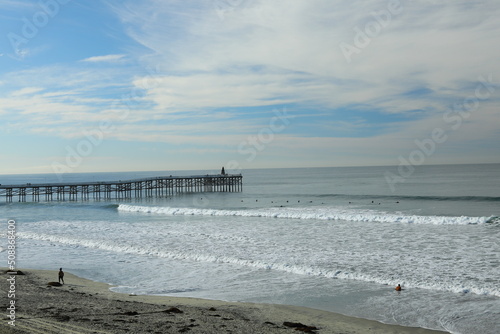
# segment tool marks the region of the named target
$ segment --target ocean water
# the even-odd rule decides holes
[[[305,306],[388,323],[444,330],[454,333],[497,334],[500,326],[500,164],[417,166],[413,173],[391,185],[386,181],[387,172],[398,174],[397,167],[367,167],[243,170],[243,191],[238,193],[186,193],[164,198],[98,201],[5,203],[5,198],[0,198],[0,210],[3,222],[1,253],[7,263],[6,246],[7,219],[16,219],[18,268],[54,269],[55,276],[58,268],[91,279],[116,285],[115,291],[139,294],[152,294]],[[158,172],[67,174],[67,181],[104,181],[167,175],[200,175],[219,171],[164,171]],[[54,175],[0,175],[1,184],[57,182]],[[401,292],[393,291],[398,283],[405,289]]]

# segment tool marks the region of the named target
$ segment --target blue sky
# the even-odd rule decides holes
[[[250,168],[394,165],[402,164],[500,163],[500,20],[500,3],[496,1],[369,0],[365,1],[315,0],[204,0],[194,1],[166,0],[44,0],[30,1],[0,0],[0,174],[167,170],[218,170],[223,165],[235,170]]]

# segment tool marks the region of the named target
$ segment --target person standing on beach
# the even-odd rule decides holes
[[[62,280],[62,284],[64,284],[64,273],[61,267],[58,274],[59,282],[60,284]]]

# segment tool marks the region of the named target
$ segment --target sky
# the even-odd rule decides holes
[[[500,163],[500,2],[493,0],[399,0],[191,0],[0,0],[0,174],[104,172],[120,171],[218,170],[224,165],[228,172],[256,168],[360,166],[398,166],[415,167],[429,164]]]

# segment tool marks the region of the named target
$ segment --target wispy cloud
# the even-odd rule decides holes
[[[86,62],[96,63],[100,62],[117,62],[123,60],[123,58],[126,56],[122,54],[113,54],[111,55],[97,56],[86,58],[81,61]]]
[[[14,7],[12,8],[27,7],[32,7],[34,6],[32,3],[24,2],[13,0],[0,0],[0,6],[3,8]]]
[[[419,88],[428,88],[435,92],[456,87],[458,83],[475,81],[479,75],[493,72],[496,68],[494,54],[500,53],[500,47],[491,44],[491,39],[483,37],[490,31],[489,35],[500,34],[500,25],[494,13],[500,13],[500,9],[494,4],[464,8],[469,3],[463,1],[432,6],[427,0],[404,3],[401,15],[393,18],[383,32],[366,47],[352,63],[348,64],[339,47],[342,42],[353,44],[357,27],[363,29],[372,12],[387,10],[387,1],[370,1],[363,7],[354,6],[350,1],[312,1],[305,3],[299,1],[245,2],[245,6],[237,7],[222,21],[212,8],[184,8],[182,14],[170,10],[172,2],[168,1],[162,5],[155,2],[136,4],[129,3],[129,12],[119,12],[130,26],[131,36],[144,45],[158,53],[150,62],[166,64],[168,72],[179,72],[178,76],[165,77],[161,87],[156,87],[153,93],[162,105],[172,95],[186,95],[185,103],[211,102],[202,96],[205,92],[219,102],[226,92],[225,100],[238,100],[241,106],[255,105],[256,101],[269,101],[271,95],[275,98],[284,103],[310,101],[332,108],[354,103],[370,105],[378,110],[386,106],[388,100],[397,99],[404,103],[393,104],[389,112],[405,112],[415,109],[402,100],[425,107],[427,103],[417,96],[409,97],[404,94]],[[165,31],[158,28],[172,21],[176,23],[176,37],[165,42]],[[154,6],[155,16],[150,12]],[[236,88],[240,94],[234,95]]]
[[[31,95],[38,92],[43,91],[43,88],[39,87],[26,87],[19,90],[12,92],[11,95],[13,97],[18,97],[26,95]]]

